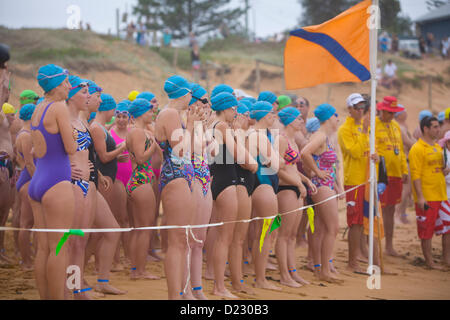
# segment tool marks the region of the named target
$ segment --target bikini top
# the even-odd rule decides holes
[[[297,163],[299,160],[299,153],[291,147],[291,146],[288,140],[288,148],[283,156],[284,160],[285,160],[285,164],[289,165],[293,165]]]
[[[77,146],[77,151],[79,151],[88,150],[90,146],[92,143],[92,139],[88,130],[85,127],[86,131],[82,131],[75,128],[73,128],[74,134],[76,134],[76,139],[78,147]]]

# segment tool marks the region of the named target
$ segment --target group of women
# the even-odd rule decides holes
[[[330,104],[319,105],[314,112],[317,123],[314,133],[307,133],[301,110],[290,105],[279,110],[276,95],[268,91],[262,92],[257,99],[250,97],[236,98],[233,88],[224,84],[216,86],[210,96],[204,88],[177,75],[169,77],[163,84],[169,103],[159,110],[157,98],[151,92],[141,92],[133,99],[118,102],[93,81],[82,79],[58,66],[50,64],[39,68],[37,79],[45,95],[35,104],[23,104],[19,114],[23,124],[15,143],[23,169],[17,186],[21,201],[21,216],[31,217],[33,229],[98,229],[81,236],[70,236],[67,244],[56,253],[61,232],[36,232],[37,248],[34,265],[37,286],[41,299],[67,299],[71,295],[66,285],[68,265],[78,266],[82,276],[87,262],[94,254],[97,273],[96,291],[106,294],[126,294],[109,283],[111,269],[119,269],[122,254],[130,266],[130,279],[160,279],[145,270],[149,255],[159,259],[155,251],[159,241],[164,253],[164,267],[169,299],[206,299],[201,278],[214,280],[213,295],[234,298],[236,293],[254,293],[252,287],[276,290],[282,289],[265,277],[270,252],[274,252],[280,275],[280,284],[292,287],[307,285],[297,269],[296,245],[299,228],[306,216],[299,207],[315,203],[315,232],[308,231],[309,256],[311,268],[320,280],[338,281],[332,262],[334,243],[338,229],[337,198],[322,202],[343,190],[336,170],[337,156],[329,137],[334,135],[338,127],[338,114]],[[264,245],[259,245],[265,217],[271,217],[280,213],[281,228],[265,235]],[[72,291],[74,299],[90,299],[94,293],[83,277],[80,287]],[[243,275],[251,269],[256,275],[252,284],[245,283]],[[29,249],[23,249],[22,260],[31,265]],[[298,134],[308,141],[299,149]],[[231,292],[226,285],[226,275],[231,278]],[[29,243],[30,235],[26,232],[24,241]],[[124,232],[110,232],[111,227]],[[165,226],[157,232],[154,226]]]

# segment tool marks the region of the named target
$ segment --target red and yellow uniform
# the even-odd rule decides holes
[[[376,120],[376,127],[375,136],[378,155],[383,156],[385,160],[387,174],[388,176],[388,185],[385,191],[380,197],[382,207],[390,205],[395,205],[401,202],[402,188],[402,175],[408,175],[408,168],[399,124],[394,120],[387,123],[383,122],[377,117]]]
[[[353,117],[347,117],[346,122],[338,129],[338,141],[342,152],[344,172],[344,189],[347,190],[366,182],[366,177],[367,161],[370,153],[369,134],[362,132],[362,124],[356,124]],[[353,224],[363,225],[364,190],[365,185],[346,193],[347,213],[347,223],[350,228]]]
[[[419,238],[424,239],[431,239],[435,228],[436,222],[442,202],[447,200],[446,182],[443,173],[443,154],[442,149],[437,143],[430,145],[420,138],[412,147],[409,154],[409,160],[411,175],[411,179],[414,185],[414,181],[420,179],[422,189],[422,193],[429,207],[429,210],[422,210],[416,205],[416,212]],[[415,188],[413,186],[413,194],[416,204],[418,199]]]

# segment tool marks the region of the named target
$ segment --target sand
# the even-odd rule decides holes
[[[307,247],[297,247],[296,252],[297,268],[303,278],[312,283],[297,289],[284,286],[279,283],[280,276],[278,271],[267,271],[268,280],[281,287],[281,291],[254,289],[256,295],[238,294],[239,300],[326,300],[330,299],[375,300],[393,300],[402,299],[411,300],[422,299],[445,300],[450,299],[450,271],[427,270],[424,266],[413,210],[408,210],[410,224],[396,223],[394,243],[397,250],[404,257],[397,257],[384,256],[384,262],[386,267],[398,275],[381,275],[381,289],[367,289],[367,282],[368,276],[352,273],[346,270],[348,254],[347,239],[343,235],[346,225],[345,210],[339,209],[340,230],[335,245],[335,265],[343,282],[342,284],[331,284],[316,280],[311,272],[305,268],[306,264]],[[151,273],[161,276],[161,280],[130,280],[128,265],[127,270],[111,273],[110,283],[116,287],[127,291],[127,294],[118,296],[107,295],[98,300],[167,300],[167,289],[163,261],[159,262],[148,262],[146,267]],[[18,257],[14,257],[13,233],[9,230],[6,234],[6,251],[9,257],[13,257],[16,263],[12,265],[0,265],[0,300],[34,300],[39,299],[34,278],[33,272],[25,272],[21,270]],[[440,263],[441,251],[441,237],[434,236],[433,241],[433,256],[435,261]],[[204,293],[211,300],[224,300],[212,294],[213,280],[203,280]],[[92,286],[96,281],[96,276],[94,270],[94,262],[90,261],[88,265],[86,279]],[[254,278],[252,274],[244,278],[246,283],[251,284]],[[231,290],[229,278],[225,285]],[[7,227],[12,223],[8,220]],[[367,269],[366,264],[361,265]]]

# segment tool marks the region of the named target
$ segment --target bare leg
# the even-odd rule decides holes
[[[207,231],[205,246],[206,252],[206,265],[204,278],[207,280],[214,280],[214,265],[213,261],[214,243],[217,236],[217,231],[218,233],[217,227],[210,227]],[[215,201],[213,201],[212,213],[211,214],[211,220],[210,218],[211,223],[217,223],[218,221],[216,206]]]
[[[357,272],[360,273],[365,271],[359,266],[358,259],[360,256],[360,248],[361,236],[363,232],[363,225],[354,224],[349,228],[348,239],[349,257],[347,269],[353,272]]]
[[[296,240],[296,244],[300,247],[306,247],[308,244],[306,237],[307,230],[306,229],[308,222],[308,218],[306,214],[301,214],[301,218],[298,231]]]
[[[33,220],[33,213],[28,198],[28,187],[29,183],[24,184],[20,191],[20,196],[21,200],[20,203],[21,207],[20,212],[20,228],[27,229],[32,228],[34,223]],[[31,236],[31,232],[20,230],[19,233],[19,247],[23,263],[22,267],[25,271],[32,270],[31,245],[30,246]]]
[[[386,242],[386,254],[392,256],[396,257],[401,256],[394,250],[393,245],[394,224],[394,220],[395,206],[387,206],[382,209],[383,218],[383,222],[385,230]]]

